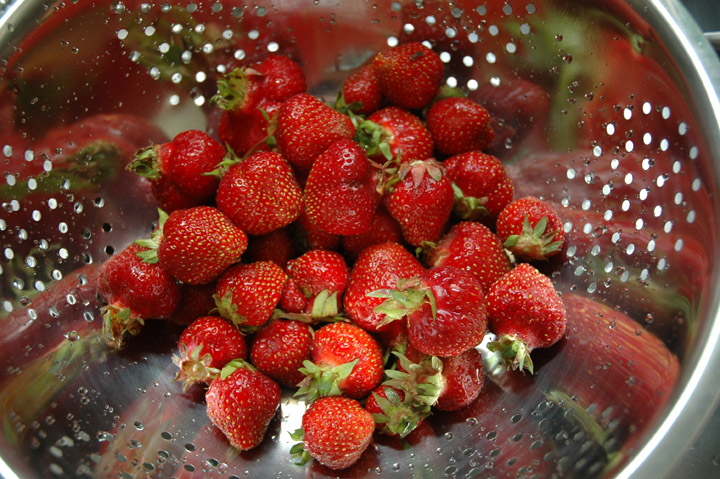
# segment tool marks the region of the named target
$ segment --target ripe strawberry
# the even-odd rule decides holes
[[[433,407],[438,410],[447,411],[453,411],[458,410],[470,404],[480,395],[484,382],[484,372],[482,356],[477,349],[472,348],[456,356],[442,359],[443,365],[442,369],[443,387],[436,403]]]
[[[562,222],[552,206],[548,203],[537,198],[528,196],[513,201],[504,208],[498,217],[496,226],[498,236],[506,248],[518,256],[532,260],[542,260],[559,253],[563,243],[564,233]]]
[[[390,106],[374,112],[359,125],[356,132],[356,138],[367,150],[368,157],[372,160],[382,163],[392,159],[405,162],[415,160],[424,160],[433,157],[434,149],[433,141],[429,131],[420,118],[406,110],[394,106]]]
[[[395,288],[400,278],[413,278],[423,274],[425,269],[418,259],[400,244],[392,242],[387,242],[371,246],[361,252],[351,271],[349,282],[343,301],[344,309],[349,318],[357,325],[371,332],[388,331],[393,325],[381,325],[386,315],[376,311],[376,307],[383,303],[383,298],[368,297],[368,293],[378,290]]]
[[[342,236],[341,243],[344,254],[351,260],[355,260],[365,248],[377,244],[387,242],[394,242],[398,243],[403,240],[401,227],[398,223],[387,211],[382,203],[378,208],[370,226],[367,232],[356,235],[350,235]]]
[[[455,205],[454,212],[460,219],[481,220],[488,219],[495,220],[504,207],[512,201],[514,196],[514,187],[503,166],[498,158],[478,151],[472,151],[448,158],[443,162],[447,171],[447,175],[453,183],[455,191]]]
[[[250,358],[253,365],[262,372],[283,386],[294,389],[306,376],[299,370],[302,366],[303,362],[310,359],[310,349],[313,332],[309,325],[297,321],[281,319],[273,319],[254,335],[250,351]]]
[[[218,185],[218,179],[208,175],[223,159],[226,153],[222,145],[205,133],[198,130],[188,130],[178,134],[169,142],[144,148],[138,151],[128,167],[132,171],[149,179],[152,185],[152,191],[160,207],[168,212],[204,204],[213,198]]]
[[[301,370],[306,377],[300,385],[297,395],[307,395],[309,403],[319,397],[343,394],[348,397],[358,399],[364,397],[380,384],[383,376],[383,366],[382,349],[375,339],[365,330],[350,323],[337,322],[324,325],[315,332],[311,347],[311,361],[305,361]]]
[[[375,426],[372,415],[364,409],[357,400],[339,396],[320,398],[312,403],[303,415],[302,422],[302,429],[295,431],[290,437],[303,442],[293,447],[290,452],[296,457],[295,462],[304,463],[313,458],[328,468],[338,470],[347,468],[357,461],[370,444]]]
[[[398,222],[402,229],[404,238],[411,246],[420,247],[426,242],[433,242],[439,238],[450,218],[454,203],[454,195],[452,185],[446,174],[443,165],[432,159],[421,161],[415,161],[408,163],[402,163],[398,172],[398,182],[392,185],[390,192],[385,194],[384,201],[387,210]]]
[[[388,299],[376,308],[376,312],[386,313],[386,321],[400,320],[407,317],[409,343],[416,349],[425,354],[445,357],[456,356],[480,343],[486,331],[487,324],[486,307],[480,282],[470,272],[451,266],[443,266],[427,270],[422,276],[409,280],[398,280],[397,289],[382,289],[369,293],[374,297]]]
[[[288,228],[281,228],[265,235],[248,237],[248,247],[244,255],[245,262],[253,262],[269,260],[274,261],[279,267],[284,267],[288,261],[296,256],[296,248]]]
[[[353,140],[344,139],[335,143],[322,153],[313,164],[305,188],[305,202],[307,215],[310,221],[329,234],[345,235],[361,234],[369,229],[381,198],[377,190],[379,171],[372,167],[362,147]]]
[[[200,317],[209,315],[211,310],[215,309],[215,302],[213,298],[216,287],[215,282],[198,285],[194,285],[183,283],[179,284],[180,294],[180,302],[170,319],[175,323],[179,325],[187,326]]]
[[[170,317],[180,302],[180,291],[174,279],[157,264],[149,264],[142,261],[138,254],[149,250],[137,244],[132,244],[110,258],[100,267],[98,293],[107,303],[102,309],[103,321],[103,334],[106,341],[117,350],[124,345],[126,334],[137,335],[147,319],[162,319]]]
[[[296,221],[293,225],[297,243],[297,249],[304,250],[320,249],[329,250],[337,250],[340,246],[341,240],[341,236],[325,232],[309,218],[305,209],[304,209]]]
[[[247,347],[245,338],[236,327],[224,319],[216,316],[203,316],[192,322],[183,332],[180,337],[177,345],[179,354],[173,356],[173,362],[180,369],[175,377],[175,381],[183,381],[182,390],[187,391],[193,384],[203,382],[209,384],[220,374],[220,370],[231,361],[238,358],[247,359]]]
[[[293,166],[298,174],[308,174],[316,158],[330,146],[339,140],[354,138],[355,128],[351,119],[346,115],[334,110],[312,95],[302,93],[293,96],[284,103],[278,112],[276,136],[277,143],[281,153]]]
[[[533,374],[533,365],[529,354],[536,348],[549,347],[561,339],[566,329],[566,313],[565,308],[550,279],[528,263],[522,263],[494,283],[487,295],[487,308],[490,330],[498,336],[498,340],[488,345],[491,350],[500,352],[503,359],[514,369],[527,370]]]
[[[380,85],[372,64],[368,64],[349,76],[343,83],[341,90],[341,98],[335,108],[346,108],[355,113],[363,115],[367,115],[379,109],[382,105],[383,99],[382,93],[380,89]]]
[[[402,108],[413,110],[419,110],[426,106],[433,98],[443,79],[443,65],[439,55],[419,42],[409,42],[378,53],[373,60],[373,66],[380,83],[381,90],[387,99],[393,104]]]
[[[215,299],[219,314],[239,326],[245,331],[250,332],[261,326],[269,319],[279,300],[286,281],[286,275],[280,267],[271,261],[262,261],[248,264],[239,264],[231,267],[218,279]]]
[[[283,102],[262,99],[253,111],[247,113],[241,112],[237,113],[225,112],[221,115],[217,128],[218,138],[238,156],[244,156],[252,151],[253,152],[268,150],[270,138],[273,134],[273,121]]]
[[[249,234],[256,235],[264,235],[288,225],[297,219],[303,207],[303,198],[302,191],[295,177],[291,166],[280,154],[272,152],[258,152],[243,160],[235,159],[228,163],[233,163],[223,175],[218,188],[216,198],[218,208],[229,217],[232,222]]]
[[[208,416],[211,421],[228,439],[231,445],[240,450],[249,450],[259,445],[262,441],[270,421],[274,417],[280,403],[280,388],[275,382],[243,360],[239,359],[230,362],[222,370],[220,375],[212,381],[205,395]]]
[[[498,237],[488,228],[478,222],[462,222],[455,225],[434,245],[427,251],[426,262],[430,267],[436,267],[448,265],[469,271],[480,282],[483,292],[486,293],[492,284],[503,275],[511,270],[511,263]]]
[[[173,211],[168,217],[161,210],[158,228],[149,239],[137,241],[143,246],[150,247],[152,251],[141,255],[146,262],[159,262],[163,269],[176,279],[189,284],[205,284],[214,280],[227,268],[238,261],[247,246],[247,237],[243,231],[232,223],[219,209],[208,206],[199,206],[191,208]]]
[[[443,155],[456,155],[476,150],[483,150],[491,143],[494,133],[489,123],[491,115],[483,107],[469,98],[457,97],[448,97],[435,102],[428,111],[426,118],[427,126],[431,134],[437,151]]]

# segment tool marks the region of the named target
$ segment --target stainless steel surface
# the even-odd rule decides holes
[[[1,2],[0,33],[0,157],[3,163],[0,269],[0,419],[0,472],[5,478],[110,477],[615,477],[652,478],[718,474],[717,464],[686,461],[718,403],[720,378],[720,281],[718,277],[720,153],[720,63],[687,10],[678,1],[523,1],[501,2],[261,2],[243,6],[224,1],[211,3]],[[173,380],[171,357],[180,326],[154,321],[121,354],[110,352],[98,341],[100,304],[93,291],[97,268],[107,256],[150,230],[154,212],[146,184],[109,166],[80,179],[59,160],[72,146],[45,136],[53,127],[70,124],[75,136],[93,129],[75,123],[99,113],[139,114],[171,136],[185,128],[214,128],[210,104],[215,74],[235,58],[251,61],[275,50],[293,55],[305,67],[311,92],[330,99],[346,72],[386,45],[423,35],[442,53],[453,82],[466,87],[478,101],[523,78],[547,91],[548,106],[527,124],[516,123],[512,138],[494,147],[515,179],[518,193],[538,194],[559,205],[569,240],[561,260],[544,265],[568,304],[570,327],[562,344],[537,354],[537,375],[490,374],[486,397],[460,413],[434,415],[411,450],[385,437],[352,469],[337,474],[313,464],[304,469],[288,463],[289,432],[297,427],[303,406],[286,395],[266,441],[255,451],[237,454],[207,422],[199,388],[185,395]],[[162,136],[148,126],[138,136]]]

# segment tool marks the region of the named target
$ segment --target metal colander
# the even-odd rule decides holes
[[[0,474],[7,478],[97,478],[504,477],[667,477],[713,411],[720,381],[718,248],[719,102],[712,84],[720,84],[720,64],[685,10],[675,0],[349,1],[145,1],[0,1],[0,117],[1,199],[0,364]],[[255,61],[274,51],[292,56],[305,67],[310,92],[331,101],[344,77],[378,50],[412,39],[426,41],[442,55],[449,85],[462,87],[492,112],[497,138],[490,151],[502,159],[515,183],[517,196],[535,194],[558,206],[568,240],[561,257],[541,266],[552,278],[568,308],[568,333],[559,345],[533,354],[537,372],[532,376],[509,374],[489,367],[483,399],[456,413],[435,415],[405,442],[379,437],[356,466],[336,473],[314,463],[304,467],[289,463],[288,452],[304,406],[287,395],[260,448],[238,454],[207,421],[200,388],[184,394],[174,378],[172,356],[181,325],[151,320],[120,354],[107,349],[99,337],[101,322],[95,284],[100,263],[151,229],[156,215],[147,182],[122,170],[130,154],[140,147],[193,127],[213,132],[215,79],[235,63]]]

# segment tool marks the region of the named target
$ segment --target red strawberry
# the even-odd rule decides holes
[[[331,234],[350,235],[365,233],[370,227],[381,195],[377,192],[378,170],[372,167],[363,149],[354,140],[344,139],[335,143],[319,156],[313,165],[307,180],[305,191],[306,210],[309,220],[323,230]]]
[[[375,339],[365,330],[350,323],[337,322],[325,325],[316,331],[311,348],[311,361],[305,361],[301,371],[306,375],[297,394],[308,396],[308,401],[312,402],[318,397],[344,394],[349,397],[358,399],[364,397],[380,384],[383,376],[383,366],[382,349]]]
[[[221,116],[217,128],[217,137],[238,156],[244,156],[251,152],[263,151],[269,149],[268,142],[273,133],[273,121],[283,102],[268,100],[262,100],[253,111],[246,113],[238,113],[224,112]]]
[[[445,357],[456,356],[480,343],[486,331],[487,321],[484,296],[480,282],[469,272],[452,266],[443,266],[427,270],[422,276],[408,280],[399,280],[396,290],[379,290],[370,294],[377,298],[387,298],[386,302],[377,307],[375,311],[387,314],[386,321],[398,320],[407,317],[409,343],[416,349],[425,354]]]
[[[291,454],[298,456],[296,462],[303,463],[308,461],[311,457],[330,469],[336,470],[348,468],[357,461],[370,444],[375,426],[372,415],[363,408],[358,401],[350,398],[337,396],[320,398],[311,404],[303,416],[301,429],[292,434],[293,439],[303,441],[290,449]]]
[[[286,275],[280,267],[271,261],[263,261],[247,264],[240,264],[230,267],[218,280],[215,298],[219,314],[239,326],[246,331],[252,331],[263,325],[270,317],[279,300],[286,281]]]
[[[274,261],[279,267],[284,267],[288,261],[296,256],[296,248],[288,228],[281,228],[265,235],[248,237],[248,246],[244,258],[248,262],[253,262],[269,260]]]
[[[393,106],[376,111],[358,126],[356,137],[366,148],[370,159],[382,163],[393,158],[403,162],[415,160],[423,160],[433,157],[434,149],[433,141],[429,131],[420,118],[406,110]]]
[[[378,290],[395,288],[399,278],[412,278],[423,274],[425,269],[418,259],[400,244],[392,242],[387,242],[371,246],[361,252],[351,271],[349,282],[344,298],[344,309],[349,318],[357,325],[371,332],[387,331],[394,325],[380,325],[385,318],[385,314],[375,311],[376,307],[383,303],[383,298],[368,297],[368,293]]]
[[[428,111],[426,118],[427,126],[431,134],[437,151],[444,155],[456,155],[475,150],[484,150],[491,142],[495,134],[490,125],[490,114],[480,105],[468,98],[458,97],[448,97],[440,100],[433,104]]]
[[[383,98],[379,83],[372,64],[368,64],[349,76],[343,83],[341,90],[341,97],[340,104],[336,104],[336,108],[343,107],[348,109],[358,114],[367,115],[379,109],[383,103]]]
[[[236,327],[224,319],[216,316],[204,316],[195,320],[184,330],[179,339],[178,344],[179,354],[173,356],[173,363],[180,368],[175,378],[176,381],[183,381],[182,390],[187,391],[193,384],[202,382],[210,384],[224,366],[234,359],[247,359],[247,347],[245,338]]]
[[[549,278],[527,263],[522,263],[494,283],[487,295],[487,308],[490,330],[498,336],[498,340],[488,345],[491,350],[500,352],[503,359],[515,369],[527,370],[533,374],[533,365],[529,354],[536,348],[549,347],[561,339],[566,329],[566,312],[563,303]]]
[[[490,229],[479,223],[473,222],[462,222],[455,225],[433,246],[428,250],[426,260],[429,267],[436,267],[450,265],[471,272],[480,283],[483,291],[486,293],[492,284],[503,275],[511,270],[511,263],[499,239]]]
[[[432,158],[424,161],[415,161],[408,163],[402,163],[398,172],[398,182],[393,185],[390,192],[385,194],[384,201],[387,210],[398,222],[402,228],[404,239],[412,246],[420,247],[426,242],[433,242],[439,238],[450,218],[454,203],[454,195],[452,185],[446,174],[443,166]]]
[[[280,388],[275,382],[243,360],[239,359],[230,362],[222,370],[220,376],[213,380],[205,395],[208,416],[211,421],[228,439],[231,445],[240,450],[249,450],[259,445],[262,441],[270,421],[274,417],[280,403]]]
[[[281,319],[273,319],[254,335],[250,353],[251,363],[262,372],[283,386],[290,388],[296,387],[305,376],[300,370],[304,361],[309,360],[312,335],[312,329],[306,324],[297,321]]]
[[[282,106],[278,112],[276,138],[278,146],[282,154],[293,166],[299,174],[307,174],[318,156],[338,140],[354,138],[355,128],[351,119],[347,116],[331,108],[312,95],[301,93],[290,98]]]
[[[455,190],[455,206],[454,211],[460,219],[482,220],[486,218],[495,219],[506,205],[513,201],[514,193],[513,184],[499,159],[493,156],[477,151],[472,151],[448,158],[443,162],[447,171],[447,175],[453,183]]]
[[[341,237],[337,235],[326,232],[319,227],[309,218],[305,209],[304,209],[293,226],[295,230],[296,238],[298,242],[297,247],[301,250],[321,249],[328,250],[336,250],[340,247]]]
[[[173,211],[168,217],[161,211],[158,229],[149,240],[139,240],[138,244],[156,249],[141,256],[148,262],[158,261],[164,270],[178,280],[190,284],[205,284],[215,280],[219,275],[231,265],[237,262],[247,246],[247,237],[243,231],[232,223],[219,209],[208,206],[200,206],[191,208]]]
[[[439,55],[419,42],[409,42],[378,53],[373,60],[373,66],[380,83],[381,90],[391,103],[402,108],[413,110],[419,110],[426,106],[433,98],[442,81],[444,73],[442,62]]]
[[[232,165],[223,175],[218,188],[216,198],[218,208],[229,217],[231,221],[248,233],[254,235],[264,235],[288,225],[297,219],[303,207],[303,194],[290,165],[280,154],[272,152],[258,152]]]
[[[150,146],[138,151],[134,159],[127,168],[151,180],[153,194],[163,210],[170,212],[176,209],[188,208],[206,203],[214,197],[218,184],[217,178],[205,174],[214,170],[223,159],[226,153],[222,145],[205,133],[198,130],[189,130],[178,134],[168,143]]]
[[[505,207],[498,217],[496,226],[498,235],[505,247],[518,256],[532,260],[543,260],[560,252],[564,238],[564,231],[562,222],[552,206],[548,203],[535,197],[526,197],[515,200]]]
[[[180,291],[174,279],[157,264],[148,264],[141,259],[138,254],[149,250],[137,244],[132,244],[110,258],[100,267],[98,293],[107,303],[102,309],[103,319],[103,334],[108,344],[118,349],[124,345],[126,334],[137,335],[146,319],[162,319],[170,317],[180,302]]]
[[[297,290],[300,294],[299,303],[290,308],[283,307],[283,297],[280,304],[285,312],[294,313],[311,313],[313,317],[323,317],[336,316],[340,309],[342,295],[346,289],[349,277],[349,270],[342,256],[336,252],[324,250],[312,250],[288,262],[285,269],[288,279],[285,290]]]
[[[356,235],[350,235],[342,236],[341,241],[343,252],[350,260],[355,260],[365,248],[377,244],[387,242],[394,242],[398,243],[403,240],[401,227],[398,223],[387,211],[385,207],[381,204],[378,208],[370,226],[367,232]]]
[[[209,315],[211,310],[215,309],[215,303],[213,296],[215,292],[216,286],[214,282],[200,285],[194,285],[183,283],[179,284],[180,292],[180,302],[170,319],[177,324],[187,326],[198,318]]]
[[[443,358],[442,375],[444,382],[441,392],[434,407],[439,410],[448,411],[458,410],[470,404],[480,395],[484,382],[484,372],[482,356],[477,349],[472,348],[455,357]]]

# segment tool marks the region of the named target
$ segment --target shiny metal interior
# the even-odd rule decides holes
[[[675,463],[700,432],[720,397],[720,338],[718,258],[720,153],[720,63],[685,9],[675,0],[376,1],[116,2],[0,1],[0,157],[3,177],[0,181],[0,345],[0,473],[5,479],[71,477],[117,478],[404,477],[671,477]],[[181,392],[170,358],[181,327],[154,321],[119,354],[107,350],[99,338],[101,324],[94,283],[99,265],[111,254],[151,229],[155,214],[146,184],[117,170],[76,179],[61,158],[73,145],[46,133],[63,124],[80,136],[89,128],[76,123],[107,112],[140,115],[167,136],[189,128],[212,129],[217,120],[209,103],[217,76],[233,61],[253,61],[272,51],[290,54],[306,68],[310,91],[331,101],[342,79],[377,50],[410,39],[428,40],[441,54],[452,84],[463,86],[480,102],[493,90],[529,79],[547,92],[548,108],[515,124],[512,136],[492,147],[515,179],[517,195],[536,194],[558,205],[569,241],[561,258],[543,266],[562,293],[570,314],[567,338],[550,350],[537,352],[534,377],[488,371],[486,398],[457,413],[435,415],[408,445],[381,436],[355,467],[336,473],[314,464],[302,468],[288,462],[289,432],[298,426],[303,406],[287,394],[263,444],[255,450],[238,454],[206,420],[201,389]]]

